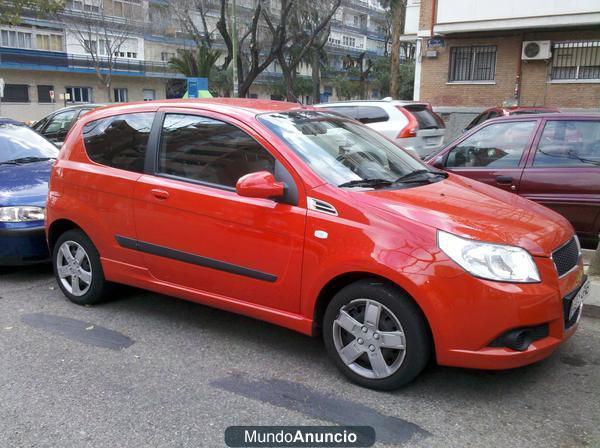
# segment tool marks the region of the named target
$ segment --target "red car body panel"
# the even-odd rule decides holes
[[[594,238],[600,234],[600,167],[591,165],[578,167],[533,167],[536,149],[545,125],[549,121],[600,121],[600,115],[560,113],[523,116],[515,116],[488,120],[452,142],[441,151],[427,161],[428,164],[487,184],[514,193],[548,207],[568,219],[580,236]],[[535,121],[535,127],[518,166],[513,168],[459,168],[443,166],[448,154],[463,141],[491,124],[502,122],[516,122]],[[508,182],[497,180],[506,178]]]
[[[576,330],[577,324],[565,331],[562,298],[580,285],[583,273],[582,264],[559,279],[550,253],[571,238],[574,232],[568,222],[553,212],[517,196],[452,174],[445,180],[428,185],[401,190],[358,191],[338,188],[324,182],[290,149],[255,118],[261,112],[296,110],[301,106],[278,102],[234,99],[144,103],[99,109],[87,114],[73,128],[54,167],[50,187],[46,226],[50,241],[56,225],[67,220],[82,228],[98,249],[106,279],[172,295],[271,322],[310,335],[316,334],[322,311],[321,302],[327,289],[348,278],[373,277],[392,282],[407,292],[421,308],[431,328],[437,359],[440,364],[468,367],[498,369],[526,365],[548,355]],[[299,191],[297,205],[240,196],[233,192],[155,175],[132,173],[94,163],[86,155],[81,132],[87,122],[116,114],[153,111],[161,109],[217,118],[241,128],[267,149],[289,171]],[[437,246],[437,228],[484,241],[522,246],[534,256],[542,281],[530,284],[502,283],[475,278],[449,259]],[[135,240],[247,268],[254,276],[240,275],[132,249],[116,237]],[[525,352],[489,347],[490,342],[509,329],[545,323],[549,325],[549,335],[533,343]],[[307,197],[324,200],[336,208],[335,216],[307,209]],[[327,239],[315,238],[316,231],[327,232]]]

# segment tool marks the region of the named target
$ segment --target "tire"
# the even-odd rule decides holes
[[[91,305],[102,301],[106,295],[109,285],[105,279],[98,252],[88,236],[82,231],[77,229],[67,231],[60,236],[55,244],[52,256],[52,261],[56,280],[64,295],[71,301],[79,305]],[[75,282],[72,274],[76,274],[79,281]],[[65,250],[69,251],[72,259],[68,258]]]
[[[409,383],[424,369],[431,357],[432,347],[429,327],[421,311],[409,296],[398,288],[376,279],[367,279],[355,282],[343,288],[333,297],[326,310],[323,320],[323,335],[326,348],[338,369],[353,382],[364,387],[380,390],[394,390]]]

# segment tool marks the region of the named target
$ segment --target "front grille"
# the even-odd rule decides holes
[[[565,274],[575,267],[578,263],[580,254],[579,253],[579,246],[574,236],[569,242],[553,252],[552,257],[558,273],[559,277]]]

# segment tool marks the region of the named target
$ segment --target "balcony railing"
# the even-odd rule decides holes
[[[53,52],[5,48],[0,48],[0,67],[12,68],[33,69],[52,71],[81,72],[95,72],[97,66],[104,74],[111,68],[109,63],[106,59],[102,59],[96,64],[91,56],[79,55],[72,55],[62,52]],[[113,61],[112,68],[113,73],[117,75],[142,76],[165,78],[183,78],[184,76],[176,72],[165,62],[155,62],[120,58]]]

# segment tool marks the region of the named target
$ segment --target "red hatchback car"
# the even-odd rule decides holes
[[[589,284],[584,277],[578,242],[569,223],[553,211],[501,190],[424,165],[380,135],[360,123],[329,112],[281,102],[238,99],[213,99],[154,102],[115,106],[91,111],[75,124],[64,144],[51,176],[46,225],[57,281],[65,295],[76,304],[92,304],[105,297],[111,282],[127,284],[191,300],[278,324],[308,335],[323,335],[325,346],[338,368],[354,382],[371,388],[394,389],[415,378],[433,354],[439,364],[500,370],[524,365],[545,358],[575,331]]]
[[[513,116],[489,120],[451,143],[426,162],[430,165],[486,183],[535,201],[552,209],[568,219],[578,234],[591,248],[595,247],[600,229],[600,114],[588,115],[569,113],[522,116]]]

